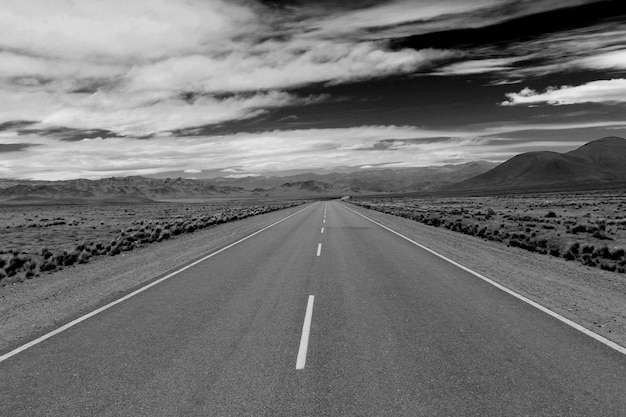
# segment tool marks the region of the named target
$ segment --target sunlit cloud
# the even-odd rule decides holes
[[[574,70],[626,71],[626,25],[610,23],[528,38],[507,44],[444,49],[391,47],[392,40],[402,36],[483,27],[513,18],[565,7],[561,0],[514,1],[510,0],[411,0],[373,1],[349,7],[302,2],[279,10],[254,0],[161,0],[109,1],[4,0],[0,13],[0,177],[51,179],[121,175],[145,175],[173,171],[191,174],[220,169],[225,175],[239,176],[306,168],[327,170],[335,166],[421,166],[478,159],[503,160],[513,148],[505,149],[507,135],[528,130],[549,131],[595,127],[600,130],[621,128],[620,122],[582,120],[577,124],[500,123],[496,126],[451,129],[408,126],[358,126],[351,128],[278,130],[211,136],[201,134],[226,123],[237,126],[271,118],[274,111],[282,121],[295,120],[311,127],[306,114],[324,115],[324,104],[346,99],[344,126],[352,124],[350,98],[329,96],[327,87],[360,82],[359,99],[368,100],[366,81],[390,78],[406,80],[420,74],[492,78],[490,85],[521,83],[530,77]],[[626,79],[614,74],[585,84],[532,90],[511,87],[502,106],[564,105],[582,103],[616,104],[626,102]],[[407,106],[419,107],[432,92],[416,90]],[[419,123],[414,120],[382,122],[363,119],[360,123]],[[390,98],[395,93],[379,87],[376,93]],[[570,0],[566,7],[592,2],[588,0]],[[547,140],[533,147],[555,145]]]
[[[373,41],[366,42],[305,36],[304,28],[292,30],[288,37],[259,40],[259,36],[285,23],[258,4],[251,2],[141,0],[129,4],[117,0],[108,2],[86,0],[79,3],[66,3],[29,0],[8,2],[0,13],[0,91],[4,99],[0,105],[0,123],[16,120],[30,120],[74,128],[110,130],[120,134],[143,135],[258,116],[273,108],[309,104],[312,99],[297,97],[283,90],[314,83],[335,84],[409,73],[455,55],[454,51],[422,50],[390,50],[385,42]],[[193,101],[181,98],[185,93],[194,97]]]
[[[87,178],[93,179],[111,176],[130,175],[148,175],[174,171],[186,171],[192,173],[209,170],[221,170],[225,176],[242,175],[259,175],[264,173],[306,169],[325,170],[340,166],[377,166],[391,164],[398,167],[439,165],[451,163],[461,163],[478,160],[502,161],[527,148],[544,149],[583,144],[567,141],[528,140],[533,145],[526,145],[513,134],[526,131],[626,127],[625,121],[567,124],[528,124],[491,126],[458,130],[425,129],[412,126],[360,126],[351,128],[286,130],[213,136],[174,137],[160,136],[148,139],[124,138],[94,138],[71,142],[48,137],[21,135],[26,146],[3,153],[0,163],[0,176],[50,180],[56,179]],[[8,132],[0,132],[0,144],[14,144],[16,138]]]
[[[400,37],[423,33],[453,29],[483,27],[510,19],[561,8],[564,4],[558,0],[540,0],[517,2],[509,0],[478,0],[470,2],[463,0],[421,0],[417,2],[413,0],[394,0],[354,10],[342,11],[321,16],[314,13],[310,19],[303,19],[298,25],[303,26],[314,35],[321,32],[327,36],[347,36],[363,39],[374,39]],[[567,5],[570,7],[590,2],[594,0],[570,0]]]
[[[626,102],[626,79],[614,79],[610,80],[605,80],[593,81],[582,85],[576,86],[548,87],[544,92],[538,92],[529,88],[525,88],[517,93],[507,93],[508,100],[501,102],[502,106],[547,104],[552,105],[568,105],[584,103],[602,103],[613,104]]]
[[[465,50],[463,55],[458,55],[458,61],[432,71],[438,75],[454,75],[491,74],[501,83],[506,84],[530,77],[567,72],[574,70],[626,70],[626,24],[607,23],[582,29],[574,29],[560,33],[541,36],[536,39],[526,40],[506,45],[505,49],[495,46],[483,46],[473,49]]]
[[[448,65],[432,73],[439,75],[464,75],[490,73],[494,72],[503,73],[513,70],[515,63],[523,59],[514,57],[510,58],[503,58],[481,59],[463,61]]]
[[[237,2],[218,0],[205,1],[201,0],[172,1],[166,0],[134,0],[130,2],[122,0],[83,0],[76,2],[41,0],[4,0],[0,15],[0,49],[25,52],[29,55],[95,62],[122,63],[160,59],[168,57],[193,53],[200,51],[225,49],[234,37],[255,31],[260,21],[252,9]]]

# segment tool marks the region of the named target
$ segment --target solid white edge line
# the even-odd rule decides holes
[[[302,332],[297,358],[296,366],[296,370],[304,369],[306,363],[306,359],[308,347],[308,343],[311,324],[314,299],[314,295],[309,295]]]
[[[126,295],[95,310],[72,321],[3,355],[0,358],[0,363],[13,356],[50,338],[112,307],[180,273],[250,238],[290,218],[313,206],[310,205],[253,233],[229,245],[189,264]]]
[[[319,257],[321,253],[322,243],[319,243],[318,246],[317,251],[317,255],[315,255]]]
[[[383,228],[417,246],[450,263],[490,284],[522,301],[536,308],[592,338],[621,353],[626,355],[626,348],[606,338],[559,314],[536,302],[527,298],[504,286],[460,264],[409,238],[354,210],[342,205],[345,208]]]

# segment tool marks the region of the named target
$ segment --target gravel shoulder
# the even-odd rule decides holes
[[[622,274],[604,271],[554,257],[535,253],[441,228],[424,225],[415,221],[367,209],[350,204],[349,207],[404,235],[538,303],[621,345],[626,347],[626,277]]]
[[[181,235],[169,240],[153,244],[114,256],[97,257],[87,264],[72,266],[56,272],[0,288],[0,354],[9,351],[72,320],[181,267],[242,238],[307,206],[294,207],[215,226],[194,233]]]

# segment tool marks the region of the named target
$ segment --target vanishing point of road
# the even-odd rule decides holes
[[[15,354],[3,356],[0,365],[0,416],[536,416],[626,416],[626,356],[451,263],[419,247],[353,211],[349,205],[334,201],[310,204],[276,224],[232,245],[132,296]]]

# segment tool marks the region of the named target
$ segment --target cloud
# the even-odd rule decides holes
[[[8,143],[4,144],[0,143],[0,153],[13,152],[19,152],[24,150],[30,147],[36,145],[25,143]]]
[[[109,0],[105,1],[93,0],[70,1],[40,0],[5,0],[0,15],[0,50],[26,51],[37,56],[111,62],[161,59],[174,55],[193,53],[199,50],[224,48],[235,37],[255,30],[258,19],[253,10],[235,2],[220,0],[189,0],[181,1],[159,0]]]
[[[619,22],[610,22],[549,34],[502,45],[486,46],[465,50],[463,55],[458,55],[458,61],[433,71],[438,75],[456,75],[491,74],[502,83],[551,74],[557,74],[574,70],[617,71],[626,69],[626,24]]]
[[[18,120],[34,120],[45,124],[78,129],[106,130],[122,135],[162,134],[166,131],[253,117],[279,107],[309,104],[320,99],[296,97],[285,90],[312,84],[336,84],[410,73],[457,55],[455,51],[425,50],[391,50],[385,41],[362,41],[311,34],[306,27],[251,1],[232,2],[223,0],[137,0],[130,3],[119,0],[67,2],[39,0],[8,0],[0,12],[0,108],[0,123]]]
[[[577,59],[572,64],[582,67],[598,70],[626,70],[626,49],[621,50],[616,50],[599,53],[589,56]],[[624,39],[626,42],[626,37]]]
[[[327,34],[335,34],[358,33],[377,28],[394,27],[408,23],[430,21],[444,16],[464,14],[478,10],[492,7],[496,5],[506,3],[506,0],[479,0],[471,2],[460,0],[423,0],[418,4],[410,0],[395,0],[365,8],[340,12],[321,18],[317,16],[310,20],[303,23],[309,30],[315,29]]]
[[[529,88],[525,88],[517,93],[507,93],[508,100],[501,102],[502,106],[547,104],[552,105],[568,105],[584,103],[597,103],[614,104],[626,102],[626,79],[618,79],[592,81],[583,85],[575,86],[549,87],[543,92],[538,92]]]
[[[392,153],[388,151],[355,152],[350,148],[366,146],[388,138],[406,139],[419,137],[440,136],[442,132],[402,126],[363,126],[346,129],[309,129],[214,136],[182,137],[156,137],[144,140],[130,138],[88,139],[80,141],[68,142],[49,137],[33,136],[24,136],[24,140],[37,145],[21,151],[8,153],[0,161],[0,176],[9,176],[38,179],[99,178],[114,175],[143,175],[174,171],[216,169],[231,170],[236,165],[238,173],[257,174],[270,171],[281,171],[306,168],[321,169],[339,165],[354,166],[377,162],[395,162],[399,156],[416,164],[430,162],[431,151],[445,152],[445,148],[456,154],[459,141],[452,143],[427,143],[420,149]],[[14,138],[7,137],[6,141],[12,144]],[[451,136],[457,132],[446,132]]]
[[[57,94],[45,92],[21,92],[7,93],[0,102],[0,121],[8,122],[22,118],[41,121],[40,129],[62,126],[80,130],[105,130],[115,134],[130,136],[139,136],[196,126],[250,118],[262,114],[272,108],[313,103],[323,100],[324,96],[299,97],[285,92],[273,91],[241,95],[234,95],[222,98],[208,95],[200,95],[190,101],[165,91],[150,91],[131,94],[114,92],[87,94]]]
[[[126,76],[129,91],[142,91],[160,89],[194,91],[213,93],[250,91],[291,88],[312,83],[339,83],[413,72],[417,69],[458,54],[454,52],[427,49],[419,51],[408,49],[397,51],[388,50],[383,42],[352,43],[341,41],[317,41],[296,39],[289,42],[268,41],[251,47],[246,51],[237,51],[217,56],[199,55],[176,57],[132,68]]]
[[[496,72],[500,73],[510,71],[514,68],[514,64],[524,59],[523,58],[511,57],[505,58],[498,58],[484,59],[468,60],[448,65],[433,72],[433,74],[440,75],[466,75],[487,73]]]
[[[475,28],[488,26],[523,16],[564,8],[563,2],[558,0],[513,1],[509,0],[478,0],[474,1],[456,0],[391,0],[351,10],[339,10],[331,13],[321,12],[316,8],[312,11],[307,9],[297,26],[305,27],[313,37],[321,33],[327,36],[341,36],[359,39],[384,39],[400,37],[430,32],[446,31],[452,29]],[[569,0],[567,7],[589,3],[595,0]]]
[[[95,138],[69,142],[52,137],[23,136],[24,141],[31,146],[19,150],[11,147],[12,152],[5,152],[0,160],[0,176],[36,179],[100,178],[109,176],[146,175],[168,172],[219,170],[229,174],[261,175],[265,173],[307,169],[314,170],[325,170],[340,166],[354,167],[371,165],[394,164],[398,166],[428,166],[452,163],[462,163],[480,159],[501,161],[514,155],[516,148],[553,149],[555,142],[547,141],[534,132],[576,129],[626,127],[626,122],[595,122],[572,124],[506,124],[457,130],[428,129],[409,126],[361,126],[339,129],[302,129],[210,136],[177,137],[159,136],[148,139],[124,138]],[[533,145],[523,146],[524,139],[516,136],[528,130]],[[7,136],[0,136],[0,144],[15,144],[15,137]]]

